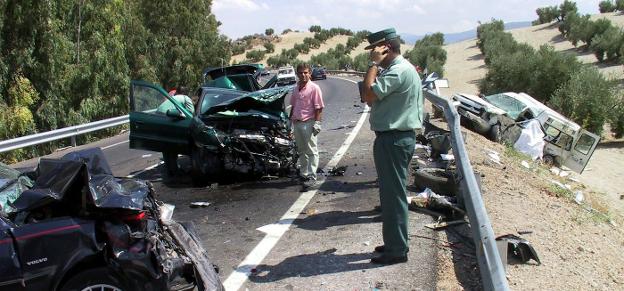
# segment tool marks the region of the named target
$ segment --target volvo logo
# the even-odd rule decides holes
[[[47,258],[41,258],[39,259],[38,259],[31,261],[26,262],[26,264],[29,266],[34,265],[44,262],[48,261],[47,260]]]

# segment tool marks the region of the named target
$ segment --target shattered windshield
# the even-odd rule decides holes
[[[510,117],[515,120],[519,115],[527,106],[526,104],[517,99],[505,94],[494,94],[496,95],[485,96],[484,99],[495,106],[507,112]]]
[[[240,93],[242,92],[237,92],[233,91],[229,92],[225,91],[206,91],[202,99],[202,103],[200,109],[200,114],[204,114],[213,106],[236,98],[244,94]]]

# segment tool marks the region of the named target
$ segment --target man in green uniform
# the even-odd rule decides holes
[[[406,197],[406,188],[408,173],[408,167],[414,151],[415,143],[415,130],[422,128],[424,106],[424,102],[420,79],[413,65],[401,56],[400,49],[400,41],[394,29],[390,28],[369,35],[368,40],[370,44],[366,49],[371,49],[369,67],[363,81],[362,92],[362,100],[371,106],[370,125],[376,135],[373,152],[375,165],[378,177],[382,215],[382,230],[384,245],[376,247],[375,251],[382,255],[371,259],[371,263],[382,264],[393,264],[407,261],[408,243],[408,205]],[[385,68],[378,77],[379,67]]]

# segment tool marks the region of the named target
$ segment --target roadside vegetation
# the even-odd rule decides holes
[[[168,88],[181,84],[192,86],[199,85],[202,71],[205,67],[228,63],[231,55],[229,40],[218,33],[218,22],[206,1],[190,0],[181,5],[177,1],[170,2],[133,0],[121,1],[68,1],[0,0],[0,48],[2,55],[0,62],[0,141],[17,137],[127,114],[129,83],[131,79],[142,79],[154,82]],[[56,148],[66,146],[67,140],[0,154],[0,161],[11,162],[46,153]],[[95,135],[83,135],[78,138],[79,143],[85,142]],[[107,131],[99,131],[96,135],[105,136]]]
[[[479,25],[477,32],[477,45],[485,57],[484,61],[488,70],[485,77],[480,82],[478,87],[481,93],[486,95],[506,91],[525,92],[576,122],[588,130],[600,134],[603,130],[605,123],[609,122],[616,136],[623,136],[622,128],[618,125],[622,124],[622,99],[618,97],[619,92],[617,82],[605,79],[594,66],[586,65],[577,60],[575,55],[556,52],[553,47],[545,45],[536,50],[527,44],[522,44],[515,41],[510,33],[504,32],[504,23],[498,19],[491,22]],[[567,8],[561,9],[558,18],[567,19],[575,9]],[[567,1],[561,7],[569,7]]]

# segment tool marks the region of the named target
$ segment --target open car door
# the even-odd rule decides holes
[[[600,140],[600,137],[596,135],[585,130],[581,130],[578,138],[575,142],[572,147],[571,153],[562,161],[562,165],[563,165],[578,173],[582,173],[595,149],[597,145]]]
[[[160,86],[142,81],[132,81],[130,89],[130,112],[129,116],[130,126],[130,148],[148,150],[162,152],[169,152],[183,154],[190,154],[190,128],[193,114],[179,102],[167,94]]]

